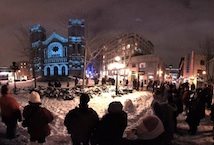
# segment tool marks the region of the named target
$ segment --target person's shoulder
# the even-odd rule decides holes
[[[32,107],[32,106],[28,104],[29,105],[24,106],[24,109],[27,109]]]
[[[92,108],[88,108],[88,111],[89,113],[97,115],[97,112]]]
[[[96,112],[93,108],[88,108],[89,111]]]
[[[73,114],[79,112],[80,109],[78,107],[74,107],[76,108],[69,110],[70,111],[66,114]]]
[[[12,101],[13,102],[18,103],[16,99],[17,98],[14,98],[11,94],[7,94],[6,96],[8,100]]]
[[[40,110],[44,112],[50,112],[51,114],[51,111],[45,107],[40,107]]]

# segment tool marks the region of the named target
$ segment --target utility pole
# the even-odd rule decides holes
[[[17,92],[17,90],[15,78],[16,71],[19,69],[17,63],[16,62],[12,62],[12,65],[9,67],[13,70],[14,74],[14,91],[13,89],[15,95]]]
[[[83,72],[83,76],[82,89],[84,90],[85,79],[86,73],[86,68],[87,54],[87,47],[86,45],[84,52],[84,65]]]
[[[34,81],[34,88],[38,87],[37,86],[36,79],[35,71],[34,62],[33,64],[32,69],[33,73],[32,71],[33,75]]]

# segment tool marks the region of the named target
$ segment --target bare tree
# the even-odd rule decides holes
[[[200,45],[199,43],[201,53],[205,56],[206,65],[207,79],[208,83],[212,83],[210,82],[214,83],[214,78],[213,74],[214,73],[210,74],[211,70],[210,72],[210,61],[213,57],[214,59],[214,37],[211,35],[207,35],[204,39],[204,40],[200,42]]]
[[[34,80],[34,85],[35,89],[37,85],[36,82],[36,78],[35,73],[34,60],[35,52],[31,47],[29,32],[29,27],[22,25],[20,25],[20,26],[16,32],[15,35],[19,43],[20,48],[19,46],[17,49],[18,54],[21,58],[22,57],[26,58],[28,62],[29,62],[32,69],[33,76]]]
[[[28,59],[27,60],[30,62],[32,61],[31,56],[32,52],[30,43],[29,30],[26,26],[20,25],[20,26],[16,32],[15,35],[19,43],[19,46],[21,46],[17,48],[18,54],[20,57],[24,57]]]

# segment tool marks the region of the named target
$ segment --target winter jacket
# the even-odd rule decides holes
[[[88,143],[91,137],[91,135],[93,131],[99,120],[97,113],[91,108],[80,108],[76,107],[75,109],[69,111],[65,118],[64,123],[64,124],[66,127],[69,134],[71,134],[72,141],[75,142],[79,142]]]
[[[201,117],[202,115],[202,110],[204,113],[204,109],[203,111],[201,105],[202,104],[200,98],[195,98],[193,97],[190,101],[189,108],[189,112],[185,121],[191,126],[199,126]]]
[[[188,90],[186,92],[185,90],[182,96],[182,101],[184,105],[188,106],[189,105],[190,93]]]
[[[21,121],[21,111],[19,107],[19,105],[15,98],[13,98],[10,94],[6,94],[2,96],[1,96],[0,100],[0,104],[1,110],[2,121],[7,124],[9,122],[12,120],[17,121],[17,120]]]
[[[154,99],[151,105],[152,109],[153,108],[155,115],[157,115],[159,118],[163,123],[165,131],[165,136],[167,144],[168,143],[172,140],[174,131],[174,127],[173,114],[176,110],[177,112],[177,106],[174,104],[173,103],[171,104],[164,102],[162,102],[155,100]]]
[[[39,138],[44,138],[49,135],[50,135],[50,128],[48,124],[49,123],[53,120],[53,116],[49,110],[43,107],[40,107],[40,103],[33,103],[29,102],[29,105],[25,106],[23,112],[23,116],[25,120],[23,121],[24,125],[24,127],[27,127],[28,129],[28,133],[32,136],[30,137]]]
[[[212,104],[211,107],[210,117],[211,121],[213,121],[214,123],[214,104]]]
[[[97,144],[101,145],[108,145],[119,144],[121,141],[123,134],[124,131],[127,126],[127,113],[123,111],[120,112],[108,113],[105,115],[103,117],[100,121],[98,125],[93,134],[93,144],[99,143]]]

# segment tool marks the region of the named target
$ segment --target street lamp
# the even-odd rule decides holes
[[[17,64],[15,63],[17,62],[12,62],[12,65],[10,66],[14,73],[14,94],[16,94],[16,90],[17,88],[16,87],[15,74],[18,69],[19,69]]]
[[[116,86],[116,90],[115,91],[116,95],[118,95],[118,77],[119,69],[121,69],[125,67],[125,65],[119,62],[121,59],[119,56],[116,56],[115,59],[116,62],[114,62],[109,65],[109,69],[112,70],[116,70],[116,84],[115,82]]]

